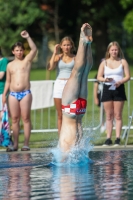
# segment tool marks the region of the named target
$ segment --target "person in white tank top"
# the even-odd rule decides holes
[[[73,53],[75,49],[75,46],[73,41],[70,37],[66,36],[61,40],[60,44],[57,44],[55,45],[53,54],[48,64],[47,69],[51,71],[57,68],[57,77],[55,81],[54,86],[53,96],[55,105],[57,112],[58,119],[57,120],[58,131],[58,135],[60,135],[60,131],[62,123],[62,94],[65,86],[71,74],[71,72],[74,66],[75,60],[75,56]],[[60,51],[61,53],[58,52]]]
[[[123,53],[118,43],[119,42],[114,41],[109,44],[105,55],[105,59],[100,65],[98,71],[97,79],[101,82],[104,82],[103,92],[101,101],[103,102],[104,108],[106,115],[106,124],[107,138],[104,144],[104,146],[111,145],[112,143],[111,137],[112,135],[113,125],[113,121],[115,118],[116,134],[116,139],[114,143],[115,147],[116,146],[120,144],[120,137],[122,126],[122,113],[124,105],[124,101],[126,100],[126,96],[125,92],[124,83],[130,80],[130,73],[128,64],[124,57]],[[104,79],[103,77],[104,74]]]

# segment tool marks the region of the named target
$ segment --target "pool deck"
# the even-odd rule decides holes
[[[133,145],[127,145],[126,147],[123,145],[117,146],[113,146],[113,145],[111,146],[94,146],[92,150],[90,151],[109,151],[124,150],[133,150]],[[19,151],[11,152],[6,152],[6,149],[0,149],[0,152],[3,153],[10,153],[8,154],[15,153],[41,153],[45,152],[49,149],[52,149],[50,148],[31,148],[31,150],[29,151],[21,151],[21,149],[17,150]]]
[[[133,145],[129,145],[125,146],[124,145],[116,146],[113,145],[109,146],[94,146],[93,150],[91,151],[107,151],[110,150],[108,151],[121,150],[133,150]]]

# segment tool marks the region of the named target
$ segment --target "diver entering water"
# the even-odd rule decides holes
[[[87,79],[88,81],[88,75],[91,69],[93,63],[91,47],[92,40],[92,30],[91,26],[87,23],[84,23],[81,28],[81,30],[78,49],[73,70],[72,71],[71,75],[65,86],[63,93],[62,100],[62,105],[63,117],[61,131],[60,130],[59,147],[62,152],[69,152],[69,150],[79,142],[82,136],[82,118],[84,115],[86,111],[87,102],[88,88],[87,89],[88,84]]]

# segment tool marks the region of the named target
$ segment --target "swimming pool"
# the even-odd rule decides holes
[[[89,156],[93,161],[93,163],[89,163],[85,165],[81,166],[76,166],[72,167],[68,166],[59,167],[52,165],[48,165],[51,161],[51,156],[47,152],[27,153],[22,153],[20,152],[11,154],[3,153],[0,154],[0,199],[3,200],[43,200],[57,199],[66,200],[95,200],[99,199],[104,200],[127,200],[133,199],[133,150],[118,150],[112,151],[109,150],[105,151],[90,151]]]

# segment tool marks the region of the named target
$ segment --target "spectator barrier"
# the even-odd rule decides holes
[[[53,99],[52,99],[50,101],[50,107],[46,107],[44,106],[43,108],[37,109],[32,108],[31,113],[32,128],[31,132],[33,133],[37,133],[41,132],[44,133],[53,132],[57,132],[57,117],[56,110],[54,104],[55,103],[51,103]],[[97,79],[88,79],[88,98],[87,111],[84,117],[83,118],[83,128],[86,130],[92,130],[94,131],[100,129],[103,119],[103,106],[102,104],[100,108],[94,104],[94,97],[93,93],[94,83]],[[126,138],[125,147],[126,145],[130,130],[133,129],[132,123],[133,113],[133,106],[132,102],[133,86],[131,88],[131,85],[133,85],[133,76],[125,85],[127,100],[125,103],[123,111],[123,124],[122,128],[123,132],[122,137],[123,139]],[[42,98],[42,102],[49,94],[53,98],[51,94],[52,94],[52,92],[53,88],[49,89],[48,84],[54,84],[54,81],[49,80],[51,81],[46,81],[47,84],[45,88],[42,87],[42,91],[43,95],[39,96],[38,91],[34,98],[38,98],[39,103],[40,102],[40,98]],[[39,85],[45,85],[45,81],[39,81]],[[37,90],[37,81],[33,81],[32,81],[30,86],[32,86],[32,82],[34,82],[34,86],[35,84]],[[38,90],[41,87],[39,86]],[[112,128],[115,129],[115,126]],[[23,132],[23,130],[20,131]],[[31,88],[32,91],[32,87]]]

